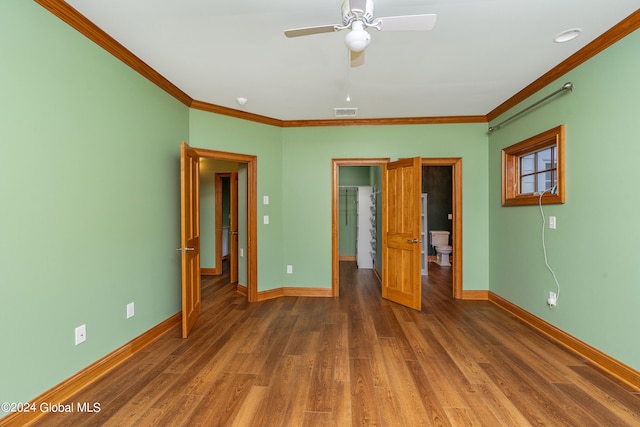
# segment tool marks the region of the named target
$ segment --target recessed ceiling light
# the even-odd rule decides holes
[[[574,39],[580,35],[582,31],[580,28],[575,28],[567,30],[566,30],[560,33],[554,38],[554,42],[558,43],[562,43],[567,42]]]

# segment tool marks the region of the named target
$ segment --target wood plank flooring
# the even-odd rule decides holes
[[[203,312],[189,340],[180,339],[177,327],[69,401],[100,403],[100,413],[49,414],[36,423],[42,426],[219,426],[372,426],[640,426],[640,394],[551,342],[488,301],[456,301],[451,298],[450,268],[431,264],[429,277],[423,279],[423,308],[420,313],[381,299],[380,286],[371,270],[358,270],[352,261],[340,264],[340,298],[288,297],[250,304],[227,283],[228,277],[203,279]]]

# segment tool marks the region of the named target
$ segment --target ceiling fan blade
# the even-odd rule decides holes
[[[301,28],[295,29],[285,30],[284,35],[290,38],[295,37],[311,35],[316,34],[326,33],[338,31],[337,25],[322,25],[324,26],[308,27]]]
[[[432,30],[436,23],[437,14],[422,14],[420,15],[394,16],[390,17],[382,17],[375,20],[379,22],[381,31],[425,31]]]
[[[355,52],[350,50],[350,66],[353,68],[358,67],[364,65],[365,61],[364,49],[363,51]]]

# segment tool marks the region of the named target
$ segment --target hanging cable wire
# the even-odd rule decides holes
[[[560,286],[555,272],[550,266],[548,262],[547,252],[546,247],[545,240],[545,236],[546,220],[542,206],[542,199],[544,194],[548,192],[553,192],[556,187],[554,187],[547,189],[540,193],[539,200],[539,207],[542,219],[541,239],[544,257],[544,261],[547,268],[551,274],[555,282],[557,288],[556,297],[556,302],[559,298],[560,294]]]

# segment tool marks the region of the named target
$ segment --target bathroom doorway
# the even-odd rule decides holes
[[[422,190],[423,196],[426,200],[422,213],[425,218],[426,230],[423,230],[423,239],[425,239],[423,248],[425,257],[428,261],[426,266],[428,271],[428,264],[436,261],[436,252],[433,245],[431,232],[436,231],[449,232],[447,245],[450,245],[453,238],[453,205],[452,166],[422,166]]]
[[[453,251],[450,256],[451,269],[452,285],[452,294],[455,299],[463,299],[462,279],[462,158],[422,158],[423,169],[422,178],[422,192],[427,194],[427,218],[428,230],[422,233],[427,240],[425,247],[429,261],[435,261],[436,255],[430,241],[429,230],[441,230],[450,232],[449,241]]]

